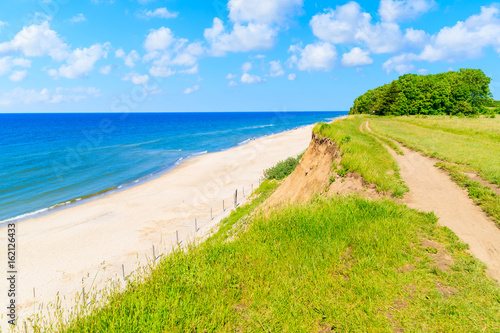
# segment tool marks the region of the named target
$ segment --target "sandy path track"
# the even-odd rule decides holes
[[[439,218],[438,223],[449,228],[463,241],[469,244],[471,253],[487,265],[487,274],[500,282],[500,229],[487,217],[486,213],[469,198],[466,190],[464,190],[451,180],[448,174],[434,166],[437,160],[426,157],[401,145],[405,155],[403,156],[396,154],[392,149],[388,149],[401,168],[400,173],[402,178],[410,189],[403,199],[403,203],[410,207],[424,211],[433,211]],[[366,122],[366,129],[371,132],[368,122]]]

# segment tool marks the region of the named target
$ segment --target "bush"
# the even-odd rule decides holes
[[[295,169],[304,153],[302,153],[296,158],[290,157],[283,161],[278,162],[276,165],[264,171],[264,175],[266,179],[273,179],[280,180],[291,174]]]

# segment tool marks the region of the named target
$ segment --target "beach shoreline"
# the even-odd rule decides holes
[[[205,151],[191,154],[187,156],[182,157],[172,164],[159,169],[151,174],[147,175],[120,185],[109,188],[81,197],[76,197],[68,199],[47,207],[32,212],[22,213],[16,216],[4,220],[0,220],[0,228],[4,227],[12,223],[16,224],[28,220],[52,214],[58,211],[81,205],[86,203],[117,192],[123,191],[156,179],[172,171],[188,161],[199,156],[226,151],[246,144],[254,140],[268,137],[282,133],[287,132],[287,131],[277,133],[269,134],[251,138],[225,149],[218,150],[209,152]],[[295,128],[297,129],[307,127],[312,125],[305,125]],[[342,116],[334,119],[340,119],[346,116]]]
[[[244,203],[252,190],[258,187],[263,171],[281,160],[297,155],[306,149],[310,142],[312,125],[255,139],[245,144],[221,151],[202,155],[185,160],[177,167],[153,179],[131,187],[104,195],[85,202],[16,223],[18,254],[17,262],[19,279],[17,299],[17,312],[20,322],[33,314],[47,314],[47,304],[54,302],[58,294],[66,299],[60,307],[70,309],[83,288],[98,290],[113,280],[119,280],[152,258],[152,246],[155,246],[155,256],[169,252],[179,239],[185,245],[187,239],[203,237],[223,218],[229,214],[234,205],[234,192],[238,191],[238,204]],[[0,240],[6,240],[6,227],[2,226],[0,234]],[[6,328],[5,314],[2,321],[2,328]],[[195,218],[199,230],[194,232]]]

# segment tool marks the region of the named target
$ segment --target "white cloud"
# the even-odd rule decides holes
[[[193,74],[197,74],[198,72],[198,66],[197,64],[192,67],[185,70],[181,70],[179,71],[180,73],[191,74],[191,75]]]
[[[174,37],[173,34],[169,28],[162,27],[156,30],[152,30],[146,38],[144,43],[144,47],[146,51],[150,52],[158,50],[164,50],[171,46],[174,41]]]
[[[139,60],[140,60],[140,56],[138,52],[136,50],[132,50],[127,56],[123,49],[119,48],[121,49],[116,50],[115,55],[117,58],[121,58],[125,60],[124,61],[125,65],[131,68],[135,67],[135,62]]]
[[[392,22],[401,21],[409,19],[413,19],[429,11],[436,5],[434,1],[435,0],[380,0],[379,13],[383,21]]]
[[[359,41],[364,42],[373,53],[392,53],[401,49],[404,45],[405,41],[402,33],[399,27],[396,23],[384,22],[378,22],[374,25],[369,25],[360,30],[356,33],[356,37]]]
[[[23,80],[27,75],[27,70],[23,70],[21,71],[14,71],[9,77],[10,80],[14,82],[18,82]]]
[[[298,70],[307,71],[320,70],[327,71],[333,68],[337,53],[334,45],[327,42],[318,42],[316,43],[306,45],[303,49],[298,45],[292,45],[288,51],[294,54],[290,57],[289,62],[292,65],[297,65]]]
[[[22,104],[31,104],[44,103],[48,104],[67,103],[77,102],[90,97],[99,97],[101,92],[97,89],[92,87],[86,88],[81,87],[73,88],[64,88],[60,87],[53,89],[31,90],[20,88],[19,87],[9,91],[8,91],[0,95],[0,106],[10,106]]]
[[[27,67],[31,67],[31,61],[27,59],[21,58],[15,58],[11,60],[13,61],[12,62],[13,66]]]
[[[238,86],[237,82],[236,82],[233,80],[231,80],[228,84],[228,86],[231,86],[229,87],[234,86]]]
[[[86,20],[85,16],[81,13],[78,14],[74,16],[70,19],[68,21],[72,23],[76,23],[85,22]]]
[[[112,69],[113,68],[109,65],[105,66],[104,66],[100,68],[99,72],[104,75],[106,75],[110,74],[110,73]]]
[[[480,57],[483,53],[485,48],[492,47],[496,52],[500,54],[500,10],[497,5],[481,6],[481,13],[477,15],[472,15],[464,21],[459,21],[452,27],[445,27],[431,37],[425,36],[426,44],[420,54],[410,53],[405,53],[391,58],[383,64],[383,69],[389,73],[394,70],[401,74],[414,70],[413,62],[418,61],[426,61],[431,62],[442,61],[446,61],[450,62]],[[421,38],[415,38],[414,40],[423,39]]]
[[[436,34],[431,37],[430,43],[426,45],[424,49],[420,55],[420,59],[432,62],[442,60],[453,61],[476,58],[482,55],[484,48],[489,47],[493,47],[500,55],[500,21],[499,17],[500,11],[497,5],[492,5],[488,7],[482,5],[480,14],[471,16],[463,22],[459,21],[452,27],[445,27]]]
[[[337,6],[335,10],[330,9],[323,13],[313,16],[310,23],[314,35],[324,41],[330,42],[334,44],[345,43],[360,43],[365,45],[372,53],[393,53],[403,48],[407,44],[412,44],[416,46],[426,37],[424,32],[417,30],[407,29],[405,36],[401,31],[399,25],[393,22],[378,22],[374,24],[371,23],[372,18],[370,14],[363,12],[358,3],[352,1],[344,5]]]
[[[177,17],[179,13],[177,12],[172,12],[167,9],[167,8],[163,7],[161,8],[157,8],[157,9],[153,11],[149,10],[144,10],[136,15],[142,18],[148,18],[146,19],[153,18],[162,18],[166,19],[175,18]]]
[[[270,63],[269,61],[270,67],[270,76],[273,77],[283,76],[285,74],[280,62],[281,61],[271,61]]]
[[[92,3],[97,4],[112,4],[116,1],[112,0],[91,0]]]
[[[31,61],[27,59],[21,58],[14,58],[10,56],[8,56],[0,58],[0,76],[10,73],[13,67],[23,67],[27,68],[31,67]]]
[[[343,66],[350,67],[368,65],[372,64],[373,62],[369,55],[369,52],[358,47],[354,47],[350,52],[346,53],[343,54],[341,62]]]
[[[266,24],[256,23],[251,22],[246,25],[235,23],[232,30],[230,32],[226,32],[223,22],[218,18],[214,18],[212,28],[205,29],[204,34],[205,38],[211,46],[212,54],[218,56],[224,55],[227,52],[244,52],[270,49],[274,44],[275,37],[277,36],[278,30],[276,27],[272,27]]]
[[[49,22],[44,22],[39,25],[33,25],[23,28],[11,41],[0,43],[0,54],[16,52],[22,53],[24,56],[31,57],[49,56],[56,60],[61,61],[67,58],[69,54],[69,46],[65,43],[62,40],[55,31],[50,29]]]
[[[335,44],[338,43],[348,43],[356,41],[356,34],[359,30],[364,28],[369,25],[371,18],[370,14],[362,12],[358,3],[352,1],[344,5],[336,7],[336,10],[329,9],[325,13],[314,15],[310,22],[310,25],[315,36],[321,39]]]
[[[200,42],[195,42],[188,44],[188,40],[184,39],[178,39],[176,43],[174,50],[175,54],[171,62],[173,65],[180,66],[195,66],[197,63],[197,58],[204,53],[204,48]]]
[[[171,69],[171,68],[159,66],[154,66],[150,68],[149,74],[153,76],[165,78],[173,75],[176,74],[176,71]]]
[[[69,56],[65,64],[60,67],[59,70],[50,70],[48,74],[56,78],[61,77],[72,79],[81,78],[87,76],[94,68],[95,63],[102,58],[106,58],[110,46],[108,42],[104,44],[93,44],[90,48],[76,49]]]
[[[242,66],[242,70],[245,74],[246,73],[250,71],[252,67],[252,63],[250,62],[245,62]]]
[[[421,30],[416,30],[412,28],[405,29],[405,33],[404,37],[407,42],[411,46],[419,48],[423,47],[428,41],[430,37],[425,31]]]
[[[393,57],[387,60],[381,67],[388,73],[394,70],[400,74],[404,74],[410,72],[415,68],[411,61],[418,60],[418,56],[412,53],[408,53]]]
[[[145,85],[149,83],[150,79],[151,78],[147,75],[142,75],[135,73],[129,73],[122,79],[125,81],[130,81],[134,84],[137,85]]]
[[[229,14],[229,18],[234,22],[258,22],[268,24],[282,24],[288,19],[300,13],[303,4],[303,0],[229,0],[228,4]]]
[[[420,69],[416,72],[418,72],[418,74],[423,75],[427,75],[428,73],[428,69],[422,69],[424,68]]]
[[[226,80],[227,79],[231,80],[236,78],[238,76],[230,73],[226,76]]]
[[[1,32],[1,28],[4,26],[8,25],[8,23],[3,21],[0,21],[0,30]]]
[[[147,62],[152,61],[152,66],[149,73],[154,76],[165,77],[171,76],[177,72],[188,74],[194,74],[198,73],[198,58],[204,54],[205,50],[201,42],[193,42],[191,43],[186,39],[181,38],[177,39],[173,36],[168,28],[160,28],[160,29],[152,32],[147,38],[151,41],[150,36],[158,31],[169,32],[164,36],[168,36],[168,43],[164,41],[162,43],[169,46],[158,48],[147,47],[145,42],[145,47],[150,51],[143,57],[143,61]],[[175,67],[187,67],[189,68],[177,69],[172,69]]]
[[[115,53],[115,57],[120,58],[124,58],[126,55],[125,51],[121,48],[120,48],[116,50]]]
[[[241,82],[244,83],[250,84],[253,83],[257,83],[262,81],[261,77],[257,76],[258,75],[253,75],[246,73],[244,73],[241,77]]]
[[[184,91],[184,94],[190,94],[194,92],[199,90],[199,85],[194,85],[196,86],[186,88]]]
[[[296,74],[294,73],[290,73],[287,78],[288,80],[292,81],[296,79]]]
[[[280,29],[284,28],[290,19],[301,12],[303,0],[229,0],[227,7],[229,10],[229,18],[233,26],[226,31],[223,22],[218,18],[214,18],[212,28],[205,29],[204,36],[211,47],[212,55],[221,56],[228,52],[244,52],[270,49],[274,45],[276,37]]]

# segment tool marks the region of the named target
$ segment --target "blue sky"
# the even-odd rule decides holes
[[[500,4],[486,1],[389,0],[373,1],[247,0],[78,0],[16,0],[2,3],[0,14],[0,112],[37,112],[246,111],[349,110],[354,98],[370,89],[389,82],[406,73],[430,74],[463,68],[479,68],[492,78],[491,88],[495,98],[500,100]]]

